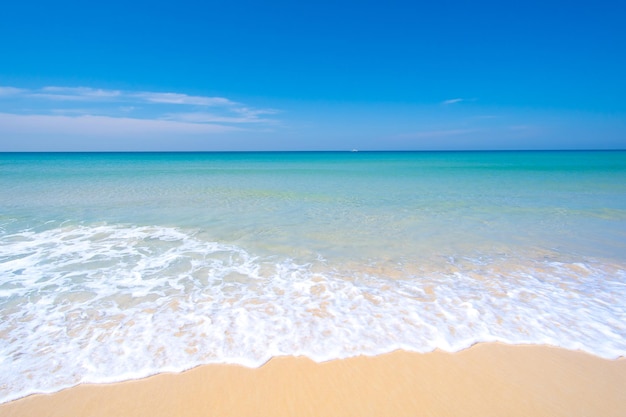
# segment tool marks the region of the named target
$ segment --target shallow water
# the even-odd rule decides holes
[[[239,363],[256,367],[274,355],[307,355],[316,361],[402,349],[424,352],[438,348],[455,351],[481,341],[546,344],[587,351],[608,358],[625,355],[626,345],[626,152],[432,152],[400,153],[338,153],[4,154],[0,156],[0,402],[35,392],[50,392],[82,382],[114,381],[187,368],[204,363]]]

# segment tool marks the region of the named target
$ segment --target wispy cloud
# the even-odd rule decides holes
[[[464,135],[476,132],[478,129],[436,129],[434,130],[420,131],[398,135],[397,137],[401,139],[411,139],[434,138],[438,138]]]
[[[218,114],[210,112],[169,113],[165,117],[167,120],[175,120],[194,123],[216,123],[239,124],[275,124],[278,122],[274,119],[260,116],[265,115],[272,115],[278,113],[276,110],[261,110],[239,109],[233,109],[233,115],[228,115]]]
[[[112,90],[98,89],[86,87],[68,87],[48,86],[40,89],[31,91],[29,95],[32,97],[38,97],[46,99],[57,100],[85,101],[92,100],[107,100],[118,99],[122,97],[122,92],[118,90]]]
[[[188,123],[225,123],[229,125],[244,124],[275,124],[276,120],[270,116],[279,113],[273,109],[260,109],[223,97],[201,96],[170,92],[136,91],[113,90],[88,87],[74,87],[50,86],[34,89],[28,89],[9,86],[0,86],[0,112],[28,115],[74,115],[136,118],[146,120],[182,121]]]
[[[452,98],[454,99],[449,99],[442,102],[442,104],[447,105],[458,103],[464,101],[464,99],[460,98]]]
[[[112,90],[102,89],[87,87],[73,87],[48,86],[37,89],[21,89],[13,87],[0,87],[0,94],[8,95],[9,94],[26,96],[32,98],[45,99],[59,101],[107,101],[130,102],[159,103],[204,106],[238,106],[238,103],[223,97],[193,96],[181,93],[165,92],[132,91]]]
[[[279,112],[273,109],[260,109],[223,97],[190,95],[174,92],[131,91],[85,87],[48,86],[34,89],[28,89],[9,86],[0,86],[0,111],[4,123],[11,123],[15,132],[18,127],[26,132],[28,123],[36,123],[58,132],[69,130],[85,129],[86,133],[92,134],[96,129],[119,133],[143,130],[150,132],[156,128],[161,132],[194,132],[213,133],[247,129],[266,129],[268,125],[277,125],[277,120],[271,116]],[[0,127],[0,132],[8,130],[6,125]]]
[[[478,100],[475,98],[453,98],[451,99],[445,100],[440,104],[447,105],[451,105],[464,102],[474,102]]]
[[[235,106],[239,104],[226,98],[218,97],[190,96],[185,94],[175,93],[164,93],[140,92],[135,94],[132,96],[148,102],[155,103],[182,104],[183,105],[212,106]]]
[[[25,90],[18,88],[6,86],[0,86],[0,97],[3,96],[17,95],[22,93]]]
[[[157,134],[161,135],[169,133],[178,134],[198,134],[221,133],[238,130],[236,127],[211,124],[187,123],[175,121],[142,119],[123,117],[112,117],[83,115],[74,117],[65,115],[21,115],[0,113],[0,123],[5,133],[31,134],[43,134],[53,132],[57,134],[80,135],[90,131],[90,136],[129,135],[135,135],[140,134],[144,135]]]

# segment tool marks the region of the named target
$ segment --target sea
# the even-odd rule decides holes
[[[458,351],[480,342],[547,345],[586,352],[607,359],[626,356],[626,151],[503,152],[26,153],[0,153],[0,403],[35,393],[46,393],[83,383],[102,383],[139,378],[158,373],[182,371],[203,364],[225,363],[257,367],[278,355],[304,355],[316,361],[384,353],[399,349],[416,352]]]

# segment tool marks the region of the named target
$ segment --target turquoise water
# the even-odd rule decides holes
[[[401,349],[424,352],[439,348],[455,352],[479,341],[548,344],[587,351],[610,359],[626,354],[626,346],[626,152],[437,152],[0,154],[0,370],[0,402],[35,392],[50,392],[82,382],[116,381],[208,363],[238,363],[256,367],[275,355],[306,355],[318,361]]]

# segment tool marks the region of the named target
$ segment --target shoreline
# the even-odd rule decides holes
[[[49,416],[169,416],[173,415],[196,416],[216,415],[223,416],[411,416],[419,415],[448,416],[582,416],[587,415],[626,416],[626,357],[613,360],[604,359],[582,352],[541,345],[506,345],[498,343],[480,343],[460,352],[450,353],[439,351],[422,354],[400,350],[376,356],[361,356],[318,363],[304,357],[275,357],[259,368],[248,368],[237,365],[203,365],[181,373],[163,373],[142,379],[108,384],[83,384],[51,394],[35,394],[0,405],[0,416],[44,415]]]

